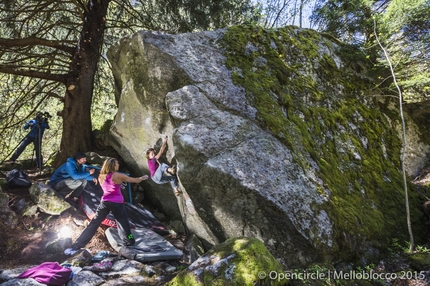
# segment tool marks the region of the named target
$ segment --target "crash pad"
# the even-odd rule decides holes
[[[136,228],[131,230],[136,242],[133,246],[124,246],[119,236],[117,228],[110,227],[104,232],[111,246],[123,256],[129,259],[136,260],[140,262],[144,262],[164,260],[172,260],[181,259],[183,255],[182,251],[176,248],[162,236],[147,228]]]

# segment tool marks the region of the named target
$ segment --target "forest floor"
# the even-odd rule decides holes
[[[20,216],[18,224],[12,230],[9,226],[4,225],[4,221],[0,220],[1,235],[0,244],[0,269],[9,269],[25,265],[38,265],[44,262],[51,261],[56,261],[60,263],[67,260],[68,256],[61,253],[55,255],[47,253],[45,249],[47,244],[57,238],[61,228],[66,225],[72,230],[72,241],[75,241],[78,236],[89,222],[84,212],[80,209],[69,208],[59,216],[50,215],[40,212],[33,216]],[[102,226],[99,227],[97,232],[85,248],[94,254],[101,250],[108,250],[113,254],[117,253],[110,245],[104,233],[107,226]],[[13,206],[17,202],[22,199],[29,201],[31,200],[29,192],[27,188],[17,189],[11,189],[7,187],[2,189],[9,197],[9,206]],[[25,170],[33,182],[45,182],[50,179],[51,173],[40,173],[35,170]],[[183,246],[184,236],[174,235],[164,237],[177,247]]]
[[[47,253],[45,249],[47,243],[56,239],[61,228],[65,225],[69,226],[72,230],[72,240],[73,242],[89,222],[82,210],[72,208],[64,212],[59,216],[50,215],[39,212],[33,216],[20,216],[19,221],[15,228],[11,229],[0,219],[1,236],[0,243],[0,269],[10,269],[22,266],[33,266],[49,261],[56,261],[60,263],[67,260],[67,256],[61,253],[55,255]],[[84,247],[94,254],[101,250],[108,250],[115,254],[117,253],[110,245],[104,234],[105,227],[101,226],[96,234],[91,241]],[[28,189],[11,189],[7,187],[3,187],[3,192],[9,195],[9,206],[13,206],[17,202],[22,199],[31,201]],[[405,262],[404,255],[400,254],[384,260],[383,264],[386,271],[399,271],[403,264],[407,267],[407,262]],[[371,285],[409,285],[420,286],[429,285],[426,280],[418,279],[412,279],[404,280],[398,279],[389,283],[377,284]],[[33,182],[45,182],[51,177],[51,172],[48,171],[40,173],[35,170],[30,169],[25,170]],[[422,173],[415,179],[413,183],[423,187],[430,182],[430,168]],[[171,236],[165,238],[184,252],[183,246],[186,239],[184,236]],[[430,265],[421,269],[430,275]],[[4,178],[7,172],[4,170],[0,170]],[[305,285],[300,283],[298,284],[291,281],[290,285]],[[178,262],[178,264],[183,266],[187,263]],[[340,284],[335,285],[350,285],[352,284]],[[425,200],[425,195],[423,192],[423,200]]]

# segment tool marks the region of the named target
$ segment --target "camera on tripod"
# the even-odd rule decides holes
[[[49,113],[50,112],[37,112],[36,116],[36,120],[39,122],[46,122],[49,118],[53,118],[52,117]]]

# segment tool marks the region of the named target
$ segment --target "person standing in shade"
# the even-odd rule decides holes
[[[14,164],[15,162],[29,144],[33,143],[36,154],[36,164],[37,168],[41,168],[42,164],[41,147],[41,143],[42,139],[45,129],[50,129],[48,122],[48,118],[52,117],[46,111],[45,114],[41,112],[37,112],[35,119],[29,120],[24,126],[25,131],[30,128],[30,132],[26,136],[15,152],[13,154],[9,161],[10,164]]]
[[[154,148],[149,148],[146,152],[146,156],[151,178],[155,183],[160,184],[171,183],[175,191],[175,195],[180,196],[183,192],[179,189],[178,180],[176,173],[176,166],[171,167],[164,163],[159,163],[158,161],[165,149],[167,142],[167,135],[163,140],[162,145],[158,153],[156,153]]]
[[[73,244],[71,248],[68,248],[63,252],[67,255],[73,255],[80,249],[84,247],[92,238],[100,225],[110,212],[112,212],[118,226],[119,234],[124,246],[129,246],[134,245],[135,240],[131,232],[124,203],[124,198],[121,192],[121,186],[122,182],[139,183],[148,178],[146,175],[134,178],[130,177],[123,173],[118,172],[119,168],[119,161],[113,157],[105,160],[99,175],[98,178],[100,184],[103,190],[103,194],[95,215],[89,224]]]
[[[95,169],[90,166],[85,164],[87,159],[86,154],[81,152],[77,152],[74,156],[67,159],[67,161],[56,170],[50,179],[50,186],[61,195],[66,199],[72,202],[76,202],[86,186],[88,181],[92,181],[97,185],[97,179],[93,177],[94,172],[95,174]]]

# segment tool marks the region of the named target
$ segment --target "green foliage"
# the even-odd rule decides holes
[[[117,110],[117,106],[115,101],[114,90],[115,90],[113,76],[107,61],[104,59],[99,62],[99,66],[94,84],[93,101],[91,108],[91,117],[92,125],[93,129],[101,130],[103,127],[106,121],[113,119],[116,114]],[[106,133],[109,130],[105,130]]]
[[[427,0],[392,0],[386,10],[385,10],[381,20],[390,36],[397,33],[406,26],[412,24],[418,15],[423,16],[427,13],[429,13],[428,9],[429,5]]]
[[[415,246],[415,251],[421,253],[429,253],[430,251],[430,249],[425,246],[424,246],[419,245]]]
[[[85,40],[81,39],[84,28],[90,18],[96,16],[87,10],[88,1],[19,0],[8,1],[0,1],[0,130],[3,135],[0,139],[0,151],[7,157],[17,146],[26,133],[21,129],[25,122],[34,116],[36,111],[47,111],[53,114],[68,114],[74,110],[63,113],[66,91],[65,86],[67,80],[79,78],[79,71],[70,69],[73,60],[81,57],[80,49]],[[255,20],[255,8],[249,0],[195,1],[119,1],[113,0],[104,2],[108,7],[106,19],[106,30],[101,26],[96,31],[104,31],[104,45],[100,54],[104,55],[109,45],[130,34],[142,29],[163,31],[173,33],[212,29]],[[116,113],[114,82],[109,64],[102,55],[94,81],[90,78],[81,80],[94,86],[94,93],[84,95],[91,100],[91,122],[85,120],[85,127],[79,121],[70,128],[77,128],[76,132],[65,132],[69,134],[78,134],[83,130],[91,130],[91,124],[93,128],[101,128],[105,121],[112,118]],[[43,148],[44,158],[48,158],[58,150],[63,132],[62,124],[71,119],[55,116],[51,122],[51,130],[45,133]],[[19,159],[32,157],[32,151],[29,147]],[[89,55],[89,60],[99,61],[98,55]],[[63,142],[75,142],[74,138],[62,138]],[[81,102],[82,98],[78,96],[72,100]],[[62,147],[70,145],[61,143]]]
[[[380,38],[382,38],[383,44],[388,50],[391,60],[394,64],[395,73],[397,81],[402,91],[404,101],[408,103],[417,102],[428,100],[430,95],[428,65],[429,63],[428,54],[430,47],[429,35],[430,27],[430,2],[425,0],[412,1],[412,0],[403,1],[395,0],[390,3],[378,24],[381,31]],[[381,64],[386,64],[386,59],[381,59]],[[395,90],[394,84],[391,84],[391,90]]]
[[[29,131],[23,129],[25,123],[29,120],[35,118],[36,112],[48,112],[53,116],[49,121],[50,129],[45,131],[42,143],[42,154],[45,162],[47,161],[51,154],[55,153],[59,147],[62,121],[56,114],[58,110],[58,103],[57,99],[48,97],[46,92],[42,90],[37,90],[38,87],[43,88],[43,84],[37,85],[35,91],[30,92],[31,98],[21,91],[30,85],[36,80],[27,78],[19,78],[3,74],[0,74],[0,128],[2,135],[0,139],[0,153],[2,154],[0,160],[8,160],[13,152]],[[35,157],[33,145],[29,145],[20,157],[20,159]]]
[[[401,244],[398,238],[393,238],[391,242],[391,244],[388,249],[391,254],[395,254],[396,252],[405,251],[404,245],[403,247]],[[409,248],[406,249],[409,250]]]
[[[258,10],[255,4],[248,0],[224,0],[220,1],[194,0],[177,1],[175,0],[152,0],[148,1],[138,0],[132,4],[121,1],[112,1],[110,12],[112,16],[110,20],[110,26],[118,28],[125,27],[129,30],[135,31],[141,29],[160,31],[171,33],[180,33],[224,28],[233,25],[254,22],[258,20]]]
[[[387,6],[387,1],[375,0],[328,0],[326,1],[318,1],[318,3],[315,7],[311,20],[317,25],[320,30],[331,34],[345,42],[352,44],[357,44],[361,46],[365,45],[369,40],[373,25],[372,19]]]
[[[395,255],[399,253],[404,254],[410,254],[410,242],[405,240],[404,244],[401,244],[398,238],[393,238],[389,247],[389,252],[393,255]],[[414,253],[430,253],[430,249],[425,246],[421,245],[415,245],[415,248]]]
[[[376,32],[389,53],[390,57],[394,64],[396,79],[403,92],[403,100],[408,103],[426,101],[429,97],[429,75],[428,71],[430,43],[430,2],[426,0],[402,0],[384,1],[366,0],[352,1],[328,0],[319,2],[314,11],[312,18],[319,30],[329,33],[345,42],[354,44],[365,50],[369,57],[375,64],[379,72],[388,66],[385,58],[375,42],[374,31]],[[397,94],[396,89],[393,83],[391,74],[381,72],[381,81],[378,85],[383,93],[387,95]]]
[[[34,37],[44,38],[54,45],[60,36],[66,45],[71,43],[73,38],[77,39],[78,33],[75,26],[68,26],[70,21],[80,22],[78,14],[67,3],[55,1],[48,2],[36,1],[1,1],[0,6],[0,25],[2,32],[0,46],[2,57],[0,61],[0,129],[3,135],[0,139],[0,150],[4,157],[0,159],[9,159],[11,153],[28,132],[22,128],[28,119],[33,119],[37,111],[49,112],[53,117],[49,122],[51,128],[45,132],[42,147],[42,153],[45,162],[58,149],[62,128],[62,119],[57,116],[57,112],[61,111],[62,103],[60,94],[64,94],[64,85],[41,78],[27,76],[37,72],[55,75],[67,72],[69,56],[63,51],[56,52],[54,48],[48,45],[32,45],[31,40],[25,45],[13,45],[7,40]],[[31,158],[34,151],[30,144],[19,159]],[[12,68],[15,73],[8,74]],[[65,31],[66,26],[69,31]]]

